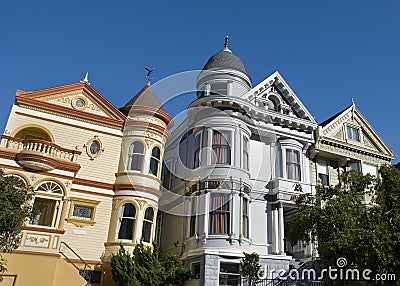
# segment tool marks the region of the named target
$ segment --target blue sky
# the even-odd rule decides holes
[[[396,154],[400,157],[400,136],[398,108],[400,104],[400,93],[398,87],[400,76],[400,2],[395,0],[381,1],[220,1],[103,1],[99,0],[39,1],[15,1],[1,1],[0,8],[0,129],[3,131],[17,88],[28,91],[77,82],[88,72],[91,85],[115,105],[119,107],[126,103],[146,82],[144,66],[155,68],[154,82],[179,72],[201,69],[210,56],[222,49],[225,35],[230,35],[230,47],[243,61],[255,85],[276,70],[280,72],[315,118],[320,122],[350,105],[352,97],[363,114]]]

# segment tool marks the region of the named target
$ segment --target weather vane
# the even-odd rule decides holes
[[[154,68],[152,69],[148,69],[150,68],[145,67],[145,69],[147,72],[146,77],[149,82],[150,82],[151,78],[151,74],[154,72]]]

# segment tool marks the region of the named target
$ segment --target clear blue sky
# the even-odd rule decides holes
[[[195,69],[201,69],[209,57],[221,49],[226,34],[230,35],[230,48],[242,59],[255,85],[277,69],[281,73],[316,119],[320,122],[348,106],[354,97],[357,106],[396,154],[400,157],[400,137],[399,118],[400,94],[398,86],[400,78],[400,2],[395,0],[379,1],[216,1],[121,1],[80,0],[58,1],[15,1],[0,2],[0,128],[2,133],[17,89],[28,91],[77,82],[89,71],[90,83],[118,108],[128,101],[146,82],[144,67],[155,67],[154,82],[175,73]]]

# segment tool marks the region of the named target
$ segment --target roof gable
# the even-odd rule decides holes
[[[276,71],[250,90],[242,97],[253,102],[257,102],[257,104],[263,104],[269,97],[273,98],[276,104],[280,106],[280,110],[285,114],[287,113],[289,116],[304,119],[316,124],[315,118],[312,115],[304,105],[299,98],[290,87],[283,78],[278,71]]]
[[[18,90],[16,94],[16,102],[21,105],[25,105],[44,110],[55,112],[59,114],[71,116],[77,118],[79,121],[79,118],[86,119],[101,123],[114,125],[120,127],[122,127],[126,117],[90,85],[85,82],[71,84],[34,91],[27,92]]]
[[[356,107],[354,103],[351,106],[345,109],[321,123],[321,127],[318,140],[327,140],[352,147],[375,153],[378,153],[392,159],[396,156],[393,152],[374,129],[371,125]],[[348,133],[353,131],[347,129],[351,129],[358,134],[357,140],[350,139],[351,135]]]

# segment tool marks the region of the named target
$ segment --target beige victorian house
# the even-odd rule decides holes
[[[13,176],[32,187],[35,193],[31,203],[36,215],[25,224],[21,237],[20,247],[11,254],[6,255],[8,270],[1,285],[50,285],[86,285],[90,274],[92,285],[113,285],[109,264],[110,254],[122,244],[129,249],[141,240],[150,246],[154,238],[160,188],[161,163],[171,117],[162,109],[149,83],[125,106],[119,110],[91,86],[86,79],[78,83],[27,92],[18,90],[0,145],[0,166],[7,176]]]

